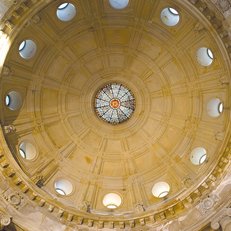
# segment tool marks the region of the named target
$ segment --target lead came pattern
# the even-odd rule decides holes
[[[135,109],[135,100],[134,96],[131,91],[121,84],[116,83],[112,83],[105,86],[101,89],[99,91],[96,95],[95,100],[95,110],[98,116],[104,120],[105,121],[111,124],[118,124],[123,122],[130,118],[133,113]]]

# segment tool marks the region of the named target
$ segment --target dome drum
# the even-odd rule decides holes
[[[227,159],[225,152],[230,133],[230,112],[228,106],[231,90],[220,84],[221,76],[229,76],[230,65],[224,45],[215,30],[211,30],[209,21],[204,22],[204,16],[189,2],[158,1],[152,5],[151,1],[108,0],[100,1],[81,1],[37,3],[40,22],[28,24],[13,37],[4,65],[11,68],[10,74],[1,76],[3,109],[1,115],[2,126],[15,126],[14,132],[2,134],[7,155],[3,157],[12,169],[16,168],[14,179],[22,177],[21,189],[40,206],[40,212],[46,207],[54,216],[59,211],[64,222],[77,222],[90,227],[119,227],[146,226],[146,222],[158,226],[164,222],[157,219],[164,214],[164,221],[187,211],[188,203],[193,206],[210,192],[217,179],[221,176],[215,171],[218,163],[222,172],[229,163],[219,164],[222,159]],[[199,23],[203,24],[203,34],[198,32],[194,27]],[[37,186],[38,179],[45,179],[44,184]],[[217,140],[216,133],[222,133]]]

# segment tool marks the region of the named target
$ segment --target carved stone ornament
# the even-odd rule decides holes
[[[10,133],[12,133],[16,131],[16,127],[15,129],[14,125],[6,125],[8,126],[4,126],[4,129],[7,134]]]
[[[81,206],[81,210],[82,210],[89,213],[91,212],[90,202],[88,201],[83,201]]]
[[[0,230],[5,227],[9,225],[11,222],[11,217],[8,215],[4,213],[0,212]]]
[[[215,204],[217,200],[215,197],[208,197],[204,199],[199,205],[199,209],[202,214],[205,214],[209,212],[209,210],[213,209]]]
[[[14,193],[8,196],[8,200],[11,204],[15,206],[19,206],[21,203],[22,198],[21,197],[18,193]]]
[[[230,6],[231,8],[231,4],[230,0],[221,0],[217,2],[219,3],[218,4],[222,11],[224,12],[228,10],[229,10]]]
[[[139,213],[140,212],[144,212],[145,210],[144,205],[140,203],[136,205],[135,208],[135,212]]]
[[[193,180],[189,177],[185,178],[183,181],[183,185],[187,188],[191,187],[193,184]]]
[[[10,76],[8,75],[12,74],[12,71],[10,67],[6,66],[3,67],[2,75],[6,76]]]
[[[38,24],[40,22],[41,18],[37,15],[33,16],[31,20],[34,24]]]

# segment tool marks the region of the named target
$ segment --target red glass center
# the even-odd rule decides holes
[[[120,101],[117,99],[112,99],[110,102],[110,107],[114,109],[116,109],[120,107]]]

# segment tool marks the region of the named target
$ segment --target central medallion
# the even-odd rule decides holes
[[[106,85],[98,91],[95,97],[95,110],[98,116],[98,117],[111,124],[118,124],[123,122],[129,119],[133,113],[135,109],[135,99],[133,93],[126,87],[121,84],[117,83],[112,83]]]
[[[120,106],[120,101],[117,99],[112,99],[110,103],[110,107],[113,109],[118,109]]]

